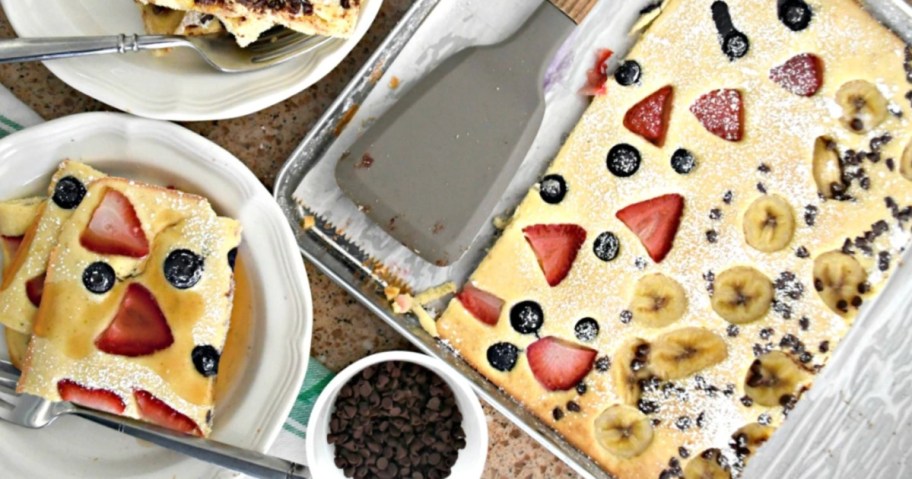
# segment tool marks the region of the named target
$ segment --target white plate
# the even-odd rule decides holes
[[[312,322],[312,303],[305,270],[289,225],[267,190],[241,162],[214,143],[174,124],[109,113],[88,113],[60,119],[33,127],[0,140],[0,200],[40,193],[59,161],[68,158],[82,160],[110,174],[151,181],[207,196],[218,212],[238,219],[244,228],[240,257],[251,281],[252,319],[248,358],[228,396],[217,405],[213,439],[262,452],[274,442],[298,395],[309,357]],[[131,477],[204,478],[230,476],[220,469],[135,440],[78,418],[64,417],[45,430],[33,431],[0,423],[0,476],[14,478],[49,477],[112,478]],[[6,356],[4,340],[0,355]]]
[[[103,56],[51,61],[44,63],[60,79],[85,94],[124,111],[145,117],[178,121],[196,121],[232,118],[249,114],[276,104],[307,88],[324,77],[344,59],[366,32],[379,10],[382,0],[362,0],[362,13],[352,38],[332,41],[314,53],[267,70],[243,74],[224,74],[211,69],[191,51],[174,51],[159,59],[147,53]],[[102,35],[144,32],[139,11],[131,0],[0,0],[8,18],[19,37]]]

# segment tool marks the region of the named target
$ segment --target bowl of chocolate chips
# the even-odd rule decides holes
[[[344,478],[373,479],[413,478],[417,479],[476,478],[481,476],[486,458],[488,442],[487,423],[478,399],[468,382],[446,364],[434,358],[416,353],[395,351],[373,355],[356,362],[337,375],[318,398],[308,424],[306,442],[306,454],[313,477],[340,479]]]

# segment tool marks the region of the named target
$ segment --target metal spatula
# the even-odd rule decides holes
[[[447,60],[406,94],[355,143],[337,165],[336,178],[343,191],[392,236],[431,263],[445,265],[457,260],[471,244],[519,167],[539,129],[545,105],[543,87],[545,70],[554,52],[575,25],[570,18],[546,1],[506,40],[496,44],[464,50]],[[594,2],[590,1],[561,2],[568,12],[584,16]]]

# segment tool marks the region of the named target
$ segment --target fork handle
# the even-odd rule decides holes
[[[129,419],[79,407],[76,414],[104,426],[188,456],[254,477],[266,479],[310,479],[309,470],[304,466],[288,461],[223,443],[187,435],[180,435],[169,430],[145,423],[139,423]]]
[[[64,37],[42,38],[20,38],[0,40],[0,63],[11,63],[47,60],[113,53],[123,53],[186,46],[186,41],[177,36],[121,34],[106,36]]]

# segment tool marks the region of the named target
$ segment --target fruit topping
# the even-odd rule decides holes
[[[9,260],[15,257],[22,243],[24,236],[0,236],[0,240],[2,240],[6,251],[9,256]]]
[[[711,304],[714,311],[725,320],[735,324],[740,324],[752,322],[766,315],[771,305],[773,297],[773,286],[770,280],[761,272],[751,267],[739,266],[727,270],[717,275],[713,284],[713,292],[711,300]]]
[[[123,194],[115,190],[107,190],[101,202],[93,212],[89,225],[80,237],[80,242],[86,249],[99,254],[119,255],[138,258],[147,255],[149,251],[149,244],[133,206]]]
[[[874,84],[864,80],[855,80],[844,83],[836,93],[836,102],[841,107],[843,113],[840,119],[844,126],[855,133],[865,133],[875,128],[887,118],[888,101]]]
[[[613,455],[621,458],[630,459],[643,453],[652,442],[654,433],[651,421],[641,412],[633,407],[619,404],[608,408],[595,419],[594,426],[597,441],[603,448]]]
[[[614,175],[621,178],[629,177],[637,172],[641,164],[641,156],[639,151],[632,145],[622,143],[612,147],[607,156],[606,162],[608,170]]]
[[[36,308],[40,306],[41,301],[43,294],[44,287],[46,276],[46,272],[42,272],[41,274],[26,282],[25,288],[27,297],[32,305]]]
[[[149,290],[136,283],[129,285],[113,320],[105,330],[95,341],[95,345],[99,350],[111,354],[132,357],[149,355],[170,346],[174,341],[171,330],[163,313]]]
[[[637,282],[629,309],[633,314],[633,320],[638,323],[650,327],[664,327],[680,319],[684,314],[687,308],[688,302],[685,291],[681,285],[674,279],[659,273],[644,276]]]
[[[553,224],[549,225],[535,225],[524,228],[523,233],[534,253],[549,285],[553,287],[561,283],[570,271],[580,249],[586,238],[586,231],[577,225],[565,224]]]
[[[122,414],[126,407],[122,398],[115,393],[107,390],[88,388],[70,380],[64,379],[57,382],[57,390],[62,400],[83,406],[89,408],[113,414]]]
[[[733,89],[718,89],[703,95],[691,106],[690,110],[698,120],[708,131],[725,140],[736,142],[741,140],[743,136],[743,104],[740,91]]]
[[[719,35],[720,40],[723,53],[733,61],[743,57],[748,53],[750,45],[749,40],[746,35],[735,28],[730,13],[727,2],[717,0],[711,5],[712,17]]]
[[[501,342],[489,347],[487,351],[487,359],[490,365],[496,370],[504,372],[509,372],[514,368],[518,358],[519,350],[515,345],[505,342]]]
[[[186,416],[175,410],[149,392],[142,390],[135,390],[134,395],[140,415],[144,420],[159,426],[176,431],[191,435],[202,436],[202,433],[196,423]]]
[[[613,362],[612,379],[620,399],[626,404],[635,405],[640,401],[642,393],[642,384],[654,375],[649,369],[649,357],[651,346],[643,339],[635,338],[622,345],[615,354]]]
[[[188,289],[196,285],[202,277],[204,269],[204,258],[189,250],[184,249],[180,249],[171,252],[165,260],[163,267],[164,276],[170,284],[179,289]]]
[[[463,289],[456,297],[467,311],[474,317],[483,323],[493,326],[497,324],[499,318],[504,304],[503,300],[492,294],[476,287],[471,283],[467,283]]]
[[[725,463],[725,459],[720,450],[714,448],[707,450],[696,456],[688,462],[683,472],[683,479],[731,479],[732,476],[728,467]]]
[[[806,29],[812,20],[813,12],[807,3],[803,0],[784,0],[779,2],[778,11],[778,16],[781,22],[787,27],[793,31],[797,32]]]
[[[237,256],[238,252],[238,248],[236,247],[231,249],[228,253],[227,257],[228,263],[232,271],[236,270],[235,269]]]
[[[693,154],[689,151],[683,148],[678,148],[673,154],[671,158],[671,166],[675,172],[682,175],[686,175],[692,172],[696,166],[696,160]]]
[[[658,90],[629,109],[624,118],[623,124],[627,129],[659,147],[663,146],[668,128],[674,95],[673,87],[667,86]]]
[[[627,60],[618,67],[614,75],[617,82],[623,86],[629,86],[638,83],[641,77],[642,69],[639,63],[633,60]]]
[[[732,441],[731,446],[739,458],[745,458],[756,453],[756,452],[772,435],[776,431],[772,426],[756,423],[752,423],[739,428],[732,436]]]
[[[219,351],[211,345],[195,346],[191,354],[192,361],[196,369],[202,376],[207,377],[217,376],[218,372],[220,357]]]
[[[593,318],[586,317],[577,322],[574,328],[574,332],[577,339],[584,342],[591,342],[598,336],[600,329],[598,322]]]
[[[543,201],[549,204],[558,204],[562,202],[568,191],[568,187],[564,178],[561,175],[553,174],[544,177],[540,183],[539,193]]]
[[[540,305],[533,301],[523,301],[513,306],[510,311],[510,320],[512,328],[521,334],[537,334],[543,325],[544,319],[544,314]]]
[[[95,294],[104,294],[111,290],[114,286],[116,281],[116,277],[114,269],[107,263],[100,261],[90,264],[84,271],[82,277],[83,284],[87,290]]]
[[[867,273],[861,265],[855,258],[840,251],[831,251],[818,256],[814,263],[814,286],[823,301],[830,309],[839,314],[846,315],[852,308],[856,309],[862,303],[861,294],[868,289],[867,284]]]
[[[670,380],[681,379],[724,361],[728,355],[726,344],[720,336],[704,328],[691,327],[680,329],[661,335],[653,341],[649,358],[650,369],[657,377],[663,380]]]
[[[616,217],[624,223],[633,233],[637,235],[651,257],[656,263],[660,263],[666,256],[671,249],[680,224],[684,206],[684,198],[678,194],[669,194],[631,205],[617,212]]]
[[[599,49],[596,53],[596,59],[593,68],[587,71],[587,80],[586,85],[579,91],[583,95],[590,96],[603,95],[606,91],[606,83],[608,76],[607,70],[609,62],[612,57],[614,52],[609,49]]]
[[[819,192],[825,198],[842,200],[847,199],[846,192],[848,188],[838,150],[834,141],[828,137],[824,136],[816,138],[813,153],[812,173]]]
[[[757,199],[749,206],[744,215],[743,228],[746,242],[752,247],[760,251],[769,253],[779,251],[787,247],[791,241],[795,230],[795,218],[793,210],[787,200],[777,195],[766,195]]]
[[[801,96],[808,97],[813,96],[822,87],[824,69],[822,59],[814,54],[805,53],[794,56],[781,65],[773,68],[770,72],[770,79],[791,93]]]
[[[68,210],[75,209],[81,202],[86,195],[87,191],[83,183],[79,180],[72,176],[68,176],[59,180],[55,187],[52,199],[57,206],[63,209]]]
[[[763,406],[771,407],[780,406],[783,396],[793,395],[806,377],[806,371],[793,360],[791,356],[781,351],[772,351],[756,359],[751,365],[745,379],[745,393],[756,403]]]
[[[526,354],[532,373],[542,386],[551,391],[568,390],[576,386],[589,372],[593,367],[596,351],[555,337],[545,337],[531,344],[527,349]]]
[[[596,238],[593,244],[593,251],[596,257],[603,261],[607,262],[612,261],[618,257],[620,245],[619,240],[615,234],[611,232],[604,232]]]

